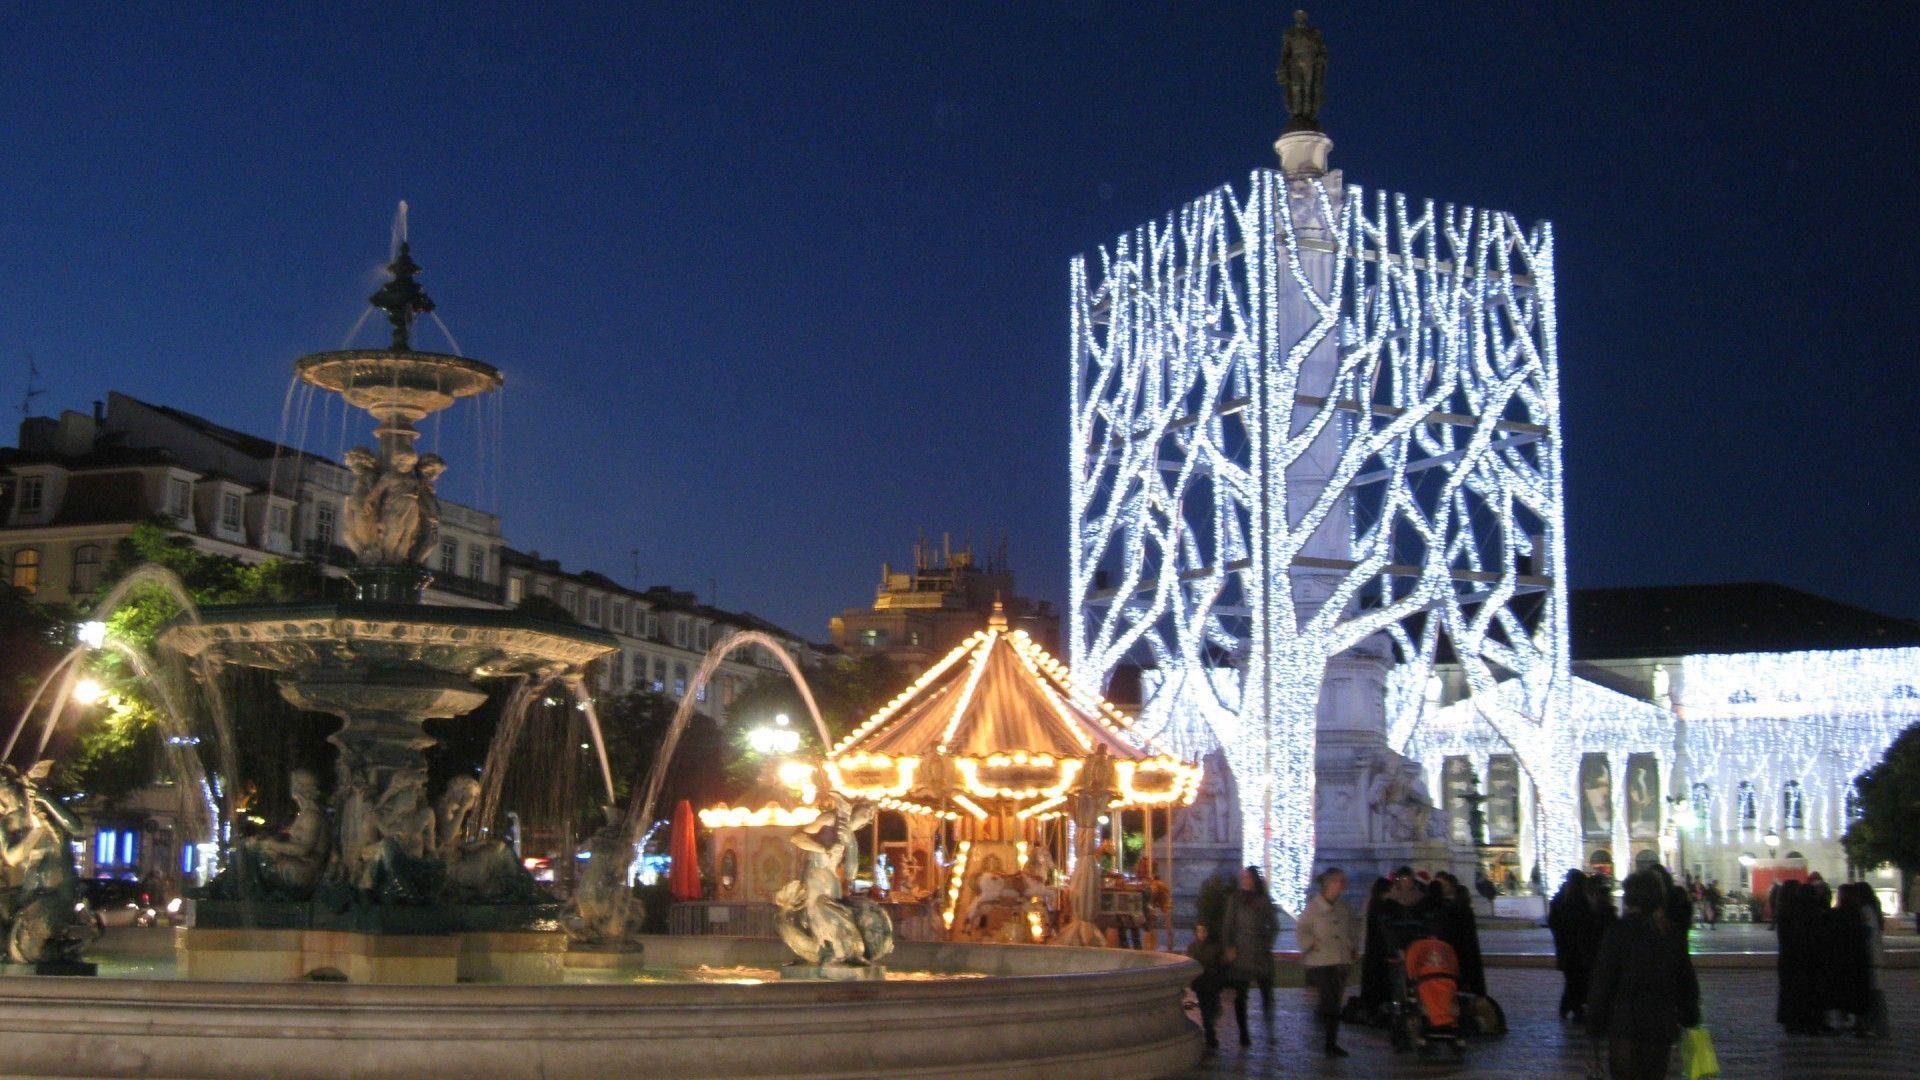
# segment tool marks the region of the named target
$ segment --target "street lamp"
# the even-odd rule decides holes
[[[71,693],[72,698],[75,703],[84,707],[94,705],[105,696],[105,687],[96,679],[90,676],[80,678],[74,683]]]
[[[79,624],[76,630],[76,637],[79,642],[93,649],[99,649],[104,645],[107,629],[106,623],[98,620],[89,620]]]
[[[1770,831],[1763,837],[1763,841],[1769,849],[1769,860],[1777,858],[1777,849],[1781,841],[1780,837],[1777,832]]]
[[[748,734],[749,745],[754,752],[764,755],[788,755],[798,751],[800,744],[799,732],[792,728],[790,718],[784,713],[775,715],[773,727],[764,726],[753,729]]]

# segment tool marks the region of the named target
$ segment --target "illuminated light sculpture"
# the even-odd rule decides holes
[[[1547,868],[1573,867],[1579,856],[1569,738],[1561,458],[1551,227],[1522,228],[1510,213],[1431,204],[1344,185],[1339,173],[1291,177],[1261,169],[1243,197],[1222,187],[1072,263],[1071,508],[1069,649],[1073,668],[1098,687],[1125,663],[1149,669],[1140,727],[1186,758],[1221,748],[1239,790],[1244,859],[1267,869],[1277,899],[1292,912],[1304,901],[1313,862],[1316,711],[1329,660],[1379,634],[1392,641],[1401,663],[1426,673],[1445,638],[1476,693],[1492,694],[1502,676],[1525,677],[1525,700],[1488,713],[1549,805],[1569,812],[1542,814],[1540,843]]]

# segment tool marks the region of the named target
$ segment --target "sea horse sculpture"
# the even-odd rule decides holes
[[[8,765],[0,765],[0,927],[4,927],[7,959],[13,963],[47,965],[78,965],[81,951],[98,933],[81,895],[71,853],[71,836],[77,825],[41,793],[38,784],[48,775],[52,762],[42,760],[23,773]]]
[[[875,808],[870,804],[856,805],[837,793],[832,795],[832,810],[795,832],[790,841],[809,855],[803,879],[785,884],[775,895],[776,927],[781,938],[803,963],[819,967],[824,975],[837,968],[843,971],[874,966],[894,949],[892,921],[883,907],[866,897],[845,897],[838,869],[845,864],[851,876],[854,849],[851,844],[858,831],[872,821]]]

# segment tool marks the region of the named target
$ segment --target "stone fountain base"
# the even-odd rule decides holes
[[[435,905],[428,907],[357,905],[337,911],[320,902],[237,902],[198,900],[186,912],[188,925],[177,930],[175,944],[180,969],[186,978],[220,981],[337,981],[384,984],[450,984],[461,982],[557,983],[563,978],[567,941],[557,930],[558,904]]]

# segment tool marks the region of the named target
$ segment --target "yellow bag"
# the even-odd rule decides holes
[[[1711,1038],[1704,1026],[1684,1029],[1681,1039],[1682,1059],[1686,1080],[1702,1080],[1720,1076],[1720,1068]]]

